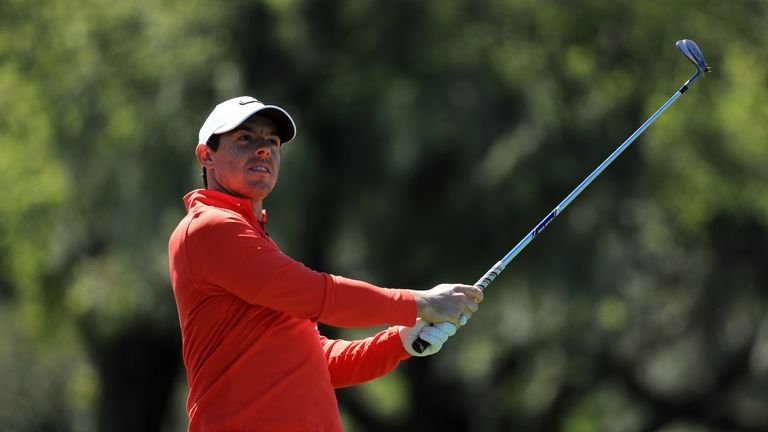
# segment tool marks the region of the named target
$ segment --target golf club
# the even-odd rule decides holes
[[[707,64],[699,47],[692,40],[684,39],[677,42],[676,45],[686,57],[690,61],[696,66],[697,72],[668,100],[604,161],[590,174],[531,231],[499,261],[484,274],[474,285],[483,290],[500,274],[511,260],[517,255],[539,234],[608,166],[654,121],[701,76],[711,71]],[[415,351],[421,353],[428,347],[429,343],[421,339],[416,339],[412,346]]]

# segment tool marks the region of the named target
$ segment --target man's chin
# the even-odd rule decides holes
[[[255,182],[248,185],[249,189],[249,196],[253,201],[253,199],[258,200],[266,198],[271,192],[274,186],[268,183],[264,182]]]

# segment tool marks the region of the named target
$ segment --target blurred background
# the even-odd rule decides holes
[[[337,392],[346,431],[462,430],[470,431],[768,431],[768,19],[768,1],[444,0],[440,1],[178,0],[1,0],[0,5],[0,177],[5,193],[0,203],[0,429],[6,431],[186,431],[186,383],[176,311],[167,269],[167,238],[184,213],[181,196],[202,184],[193,151],[200,125],[216,103],[245,93],[286,108],[298,122],[298,138],[284,148],[280,183],[267,202],[271,235],[287,254],[313,268],[394,287],[427,288],[441,282],[475,282],[696,71],[673,45],[680,38],[696,40],[714,70],[673,105],[535,241],[491,285],[479,314],[433,358],[408,360],[386,378]],[[359,338],[378,330],[323,329],[330,337]]]

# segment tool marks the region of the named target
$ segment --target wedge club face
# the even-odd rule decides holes
[[[707,66],[707,64],[703,54],[695,42],[688,39],[684,39],[677,42],[676,45],[689,61],[693,63],[702,74],[710,72],[711,68]]]

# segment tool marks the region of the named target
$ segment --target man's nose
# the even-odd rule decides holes
[[[258,144],[255,149],[254,151],[255,155],[262,157],[267,157],[271,155],[271,149],[266,140],[259,140]]]

